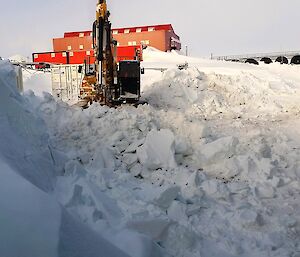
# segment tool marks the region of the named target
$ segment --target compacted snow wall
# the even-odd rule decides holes
[[[54,178],[58,171],[53,170],[54,162],[51,152],[51,147],[48,141],[47,129],[43,121],[36,115],[32,111],[24,98],[19,93],[16,87],[14,67],[7,62],[0,62],[0,86],[1,90],[0,99],[1,108],[0,109],[0,130],[1,134],[0,141],[0,155],[4,159],[22,176],[38,187],[45,191],[49,191],[53,190]]]
[[[43,121],[31,110],[26,101],[17,91],[14,76],[14,69],[8,62],[0,61],[0,167],[1,174],[0,187],[0,256],[13,257],[17,256],[28,257],[36,256],[63,257],[85,256],[90,257],[106,256],[117,257],[125,257],[129,256],[86,226],[78,218],[71,216],[52,194],[46,194],[53,191],[56,178],[62,171],[60,165],[64,157],[61,153],[56,152],[50,145],[46,127]]]

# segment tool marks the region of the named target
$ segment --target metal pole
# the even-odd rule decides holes
[[[186,44],[185,46],[186,50],[185,48],[186,52],[186,56],[188,56],[188,46]]]

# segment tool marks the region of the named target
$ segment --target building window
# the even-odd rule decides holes
[[[51,53],[51,57],[54,58],[55,58],[56,54],[55,56],[55,53]]]
[[[92,34],[93,34],[91,31],[90,35],[92,38]]]
[[[74,55],[74,53],[72,52],[70,52],[70,56],[73,57]]]
[[[67,55],[66,52],[63,52],[62,55],[64,57],[68,56]]]
[[[118,30],[113,30],[113,35],[117,35],[118,34]]]
[[[81,45],[79,46],[80,50],[83,50],[85,48],[83,47],[85,46]]]
[[[141,28],[137,28],[136,31],[136,33],[138,33],[142,32],[142,29]]]
[[[127,34],[130,33],[130,29],[125,29],[124,32],[125,33]]]
[[[70,46],[67,47],[68,50],[72,50],[72,47]]]
[[[120,46],[120,44],[121,43],[117,42],[117,46]]]
[[[128,46],[132,46],[134,44],[132,43],[134,42],[130,41],[128,42]]]
[[[155,31],[155,28],[153,27],[149,27],[148,30],[150,32]]]
[[[90,51],[86,51],[86,55],[89,56],[91,55],[91,52]]]
[[[80,38],[84,37],[84,33],[79,33],[79,37],[82,37]]]
[[[138,45],[137,44],[136,41],[133,41],[132,44],[134,46]]]
[[[34,54],[34,58],[37,59],[39,57],[38,54]]]
[[[91,44],[91,48],[94,48],[93,44]]]

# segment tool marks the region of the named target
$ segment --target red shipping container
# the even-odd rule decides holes
[[[41,63],[64,64],[84,64],[85,60],[90,64],[96,63],[95,62],[94,50],[90,50],[86,51],[65,51],[55,52],[37,53],[33,53],[33,62]],[[124,60],[134,60],[138,59],[138,60],[142,61],[142,46],[118,46],[117,49],[117,62]]]
[[[46,52],[44,53],[33,53],[33,62],[43,62],[55,64],[68,64],[69,60],[69,54],[66,52]]]

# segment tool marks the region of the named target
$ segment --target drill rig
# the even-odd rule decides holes
[[[95,63],[91,64],[88,58],[85,62],[84,78],[82,83],[80,92],[81,98],[86,105],[95,101],[99,102],[104,105],[113,106],[125,103],[137,103],[140,98],[140,77],[141,73],[140,62],[137,54],[135,60],[116,62],[117,42],[113,39],[111,25],[109,18],[110,14],[107,8],[106,0],[98,0],[96,15],[96,19],[93,24],[92,37],[95,56]]]

